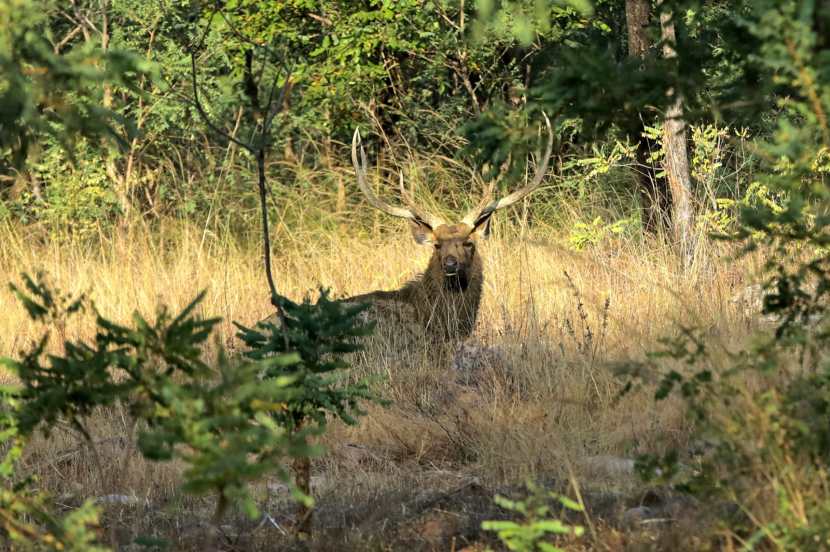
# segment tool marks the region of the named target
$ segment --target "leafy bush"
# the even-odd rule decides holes
[[[622,234],[631,226],[638,222],[629,218],[620,220],[607,224],[603,221],[601,217],[597,217],[589,223],[579,222],[575,223],[573,228],[567,239],[568,244],[575,250],[581,250],[590,245],[595,245],[604,241],[610,237]]]
[[[357,338],[370,334],[375,324],[361,322],[360,314],[368,308],[368,304],[352,305],[330,300],[326,290],[321,290],[318,300],[313,303],[308,297],[298,304],[283,297],[276,297],[281,317],[261,322],[253,329],[237,324],[240,331],[238,335],[249,348],[244,355],[259,362],[291,352],[299,356],[296,363],[289,364],[275,364],[261,374],[264,381],[277,381],[287,378],[294,382],[297,392],[285,406],[272,414],[276,424],[293,432],[304,430],[319,433],[324,431],[329,417],[333,416],[350,425],[357,424],[356,417],[365,413],[360,408],[360,401],[374,401],[383,403],[371,392],[368,381],[349,382],[342,371],[349,366],[343,356],[361,349]],[[294,466],[297,489],[305,495],[310,495],[310,465],[307,459],[301,457]],[[310,532],[312,511],[305,509],[306,503],[300,508],[301,531]]]
[[[497,505],[522,517],[522,521],[484,521],[481,526],[483,530],[496,532],[499,539],[509,550],[520,552],[558,552],[562,550],[546,540],[554,536],[561,535],[581,536],[584,532],[584,527],[570,525],[559,520],[550,518],[552,511],[550,504],[551,498],[563,508],[576,512],[584,511],[582,505],[555,493],[545,491],[532,483],[528,483],[529,495],[527,499],[514,501],[498,495],[494,499]]]
[[[99,512],[91,501],[87,501],[80,507],[61,519],[52,515],[46,504],[47,497],[30,489],[30,482],[24,479],[20,481],[15,472],[15,464],[22,453],[25,439],[20,433],[17,415],[21,402],[15,398],[17,390],[11,386],[0,386],[0,450],[4,455],[0,464],[0,478],[3,482],[0,492],[0,535],[16,546],[58,550],[96,552],[102,549],[95,546]]]
[[[131,327],[119,325],[96,313],[97,333],[93,342],[64,341],[62,354],[47,354],[48,332],[17,360],[3,358],[0,364],[15,375],[20,384],[4,388],[0,434],[9,450],[1,473],[9,489],[14,489],[14,461],[35,431],[48,432],[57,420],[64,420],[86,438],[96,462],[100,462],[87,426],[89,415],[99,407],[121,401],[140,422],[138,448],[147,459],[162,461],[176,459],[186,464],[183,489],[193,493],[212,493],[218,496],[215,515],[217,522],[229,504],[239,505],[250,517],[259,514],[248,485],[268,473],[287,479],[283,460],[312,452],[306,441],[309,432],[277,424],[274,414],[283,411],[301,392],[296,379],[284,371],[301,360],[297,353],[283,353],[258,361],[231,362],[221,351],[214,366],[203,359],[203,347],[218,319],[200,320],[192,315],[203,295],[199,296],[175,317],[162,308],[153,324],[136,313]],[[32,318],[61,329],[76,313],[93,308],[85,298],[69,298],[51,290],[41,278],[24,277],[25,290],[11,286]],[[39,508],[38,503],[14,491],[4,496],[3,516],[8,534],[26,535],[22,516]],[[87,507],[66,521],[73,527],[94,520],[93,511]],[[285,374],[262,379],[262,375],[282,370]]]
[[[367,380],[351,383],[344,381],[340,371],[349,366],[343,356],[361,349],[356,339],[371,334],[375,323],[362,323],[360,315],[370,306],[366,304],[353,305],[331,300],[326,290],[321,290],[316,303],[307,298],[298,304],[283,297],[277,298],[283,314],[280,321],[265,320],[252,329],[237,324],[240,339],[249,347],[244,356],[260,362],[290,352],[298,355],[298,361],[289,365],[275,365],[261,375],[264,380],[291,377],[300,391],[284,409],[273,415],[283,427],[297,429],[311,422],[321,429],[325,428],[328,416],[333,415],[350,425],[356,423],[355,416],[363,414],[359,407],[361,400],[375,400]]]
[[[0,365],[10,370],[20,383],[0,389],[0,444],[9,447],[0,474],[8,485],[0,499],[3,531],[18,539],[54,539],[67,534],[66,543],[85,543],[84,525],[97,521],[95,511],[89,504],[62,522],[54,521],[43,509],[44,498],[25,494],[25,485],[16,488],[14,466],[28,439],[37,431],[48,432],[61,419],[85,437],[102,472],[87,423],[95,409],[121,401],[139,422],[138,448],[146,459],[161,461],[178,460],[185,465],[183,491],[218,496],[214,518],[217,523],[229,505],[236,505],[253,518],[259,513],[249,485],[271,473],[290,483],[285,459],[306,457],[316,452],[307,439],[324,431],[329,414],[355,424],[362,400],[374,400],[367,382],[346,383],[338,374],[348,366],[342,356],[361,348],[355,339],[371,331],[371,326],[358,323],[358,316],[365,306],[349,306],[329,300],[324,290],[315,304],[308,300],[298,304],[279,297],[285,316],[283,325],[261,323],[258,330],[243,330],[242,337],[249,346],[248,360],[229,360],[221,349],[215,362],[206,362],[203,349],[218,319],[200,320],[193,315],[203,293],[175,317],[163,308],[152,323],[135,313],[132,326],[121,326],[96,313],[97,332],[93,342],[64,341],[62,354],[46,353],[50,336],[47,332],[18,359],[0,359]],[[52,290],[40,275],[34,279],[24,275],[24,289],[11,286],[32,319],[61,330],[70,318],[85,310],[95,309],[85,297],[73,298]],[[311,504],[307,477],[289,488],[306,508]],[[23,520],[36,512],[48,529],[44,530]]]
[[[123,143],[126,138],[115,129],[119,115],[101,103],[100,86],[101,82],[118,83],[128,89],[135,89],[135,78],[149,72],[149,64],[137,56],[119,50],[103,51],[89,44],[82,48],[74,48],[66,54],[58,53],[50,42],[50,2],[35,2],[31,0],[9,0],[0,4],[0,104],[3,108],[0,118],[0,163],[17,168],[22,167],[32,146],[48,135],[71,157],[74,138],[81,136],[94,137],[107,136]]]
[[[825,114],[830,106],[830,82],[826,69],[827,46],[817,34],[816,18],[828,16],[810,2],[760,3],[756,12],[740,21],[758,42],[760,55],[754,61],[775,72],[780,112],[774,133],[751,144],[762,162],[741,210],[741,228],[733,238],[742,241],[745,252],[764,250],[766,278],[762,314],[777,320],[774,334],[759,336],[756,343],[745,351],[717,350],[706,341],[704,332],[686,329],[680,337],[665,341],[667,347],[657,355],[678,361],[681,366],[663,373],[656,396],[659,401],[673,393],[683,398],[694,420],[701,445],[698,455],[690,457],[677,450],[663,457],[645,457],[640,464],[645,475],[669,481],[678,489],[715,501],[726,501],[742,513],[732,520],[728,537],[742,541],[746,549],[764,546],[779,550],[826,549],[830,543],[830,497],[826,468],[830,455],[830,320],[827,316],[830,296],[830,220],[827,216],[829,194],[823,170],[830,137]]]
[[[30,174],[41,182],[42,192],[42,202],[32,202],[32,197],[25,207],[30,214],[31,219],[40,221],[53,231],[53,235],[70,235],[83,237],[102,228],[106,229],[115,219],[119,211],[118,200],[107,175],[104,162],[86,141],[82,140],[77,143],[73,153],[75,163],[60,149],[56,147],[49,148],[36,160],[30,164]]]

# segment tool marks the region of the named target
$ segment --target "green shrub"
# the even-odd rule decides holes
[[[62,354],[47,354],[48,332],[17,359],[0,358],[0,364],[14,374],[20,384],[3,388],[0,427],[4,447],[10,447],[3,468],[4,488],[13,490],[4,494],[4,507],[0,509],[7,534],[28,538],[41,533],[15,529],[29,523],[24,517],[39,509],[42,501],[27,498],[24,487],[15,487],[14,462],[35,431],[47,432],[60,419],[78,431],[88,442],[99,471],[103,471],[87,425],[91,414],[100,407],[121,401],[139,422],[138,448],[146,458],[158,461],[177,459],[185,465],[183,490],[193,493],[217,495],[215,518],[218,522],[229,504],[239,505],[249,516],[259,515],[248,485],[269,473],[288,480],[284,460],[313,452],[306,441],[308,433],[279,425],[272,415],[281,411],[300,393],[296,378],[286,375],[262,379],[261,375],[300,362],[297,353],[278,354],[259,361],[232,362],[220,351],[216,363],[205,362],[203,349],[218,319],[201,320],[192,315],[203,295],[199,296],[176,317],[161,309],[153,324],[135,313],[132,326],[121,326],[96,313],[97,334],[92,342],[64,341]],[[52,291],[41,278],[24,277],[25,290],[12,286],[31,318],[61,329],[72,316],[93,306],[83,297],[71,298]],[[74,530],[84,523],[94,521],[94,511],[87,506],[65,522]]]
[[[553,492],[546,492],[533,483],[528,483],[528,499],[515,501],[498,495],[494,499],[497,505],[520,516],[521,521],[483,521],[482,530],[496,532],[499,539],[509,550],[520,552],[562,552],[561,548],[553,545],[548,539],[561,535],[580,536],[585,532],[583,527],[570,525],[559,520],[551,518],[552,510],[550,503],[552,499],[564,509],[579,512],[583,511],[582,505]]]

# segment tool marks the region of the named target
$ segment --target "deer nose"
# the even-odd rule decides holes
[[[455,272],[458,267],[458,260],[453,256],[447,256],[444,261],[444,265],[446,272],[451,273]]]

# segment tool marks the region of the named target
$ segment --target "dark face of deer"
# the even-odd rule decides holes
[[[452,291],[466,291],[471,278],[472,271],[477,270],[476,263],[476,234],[473,228],[463,223],[448,225],[444,224],[433,229],[417,223],[413,223],[412,228],[414,238],[419,243],[430,243],[434,249],[433,256],[430,262],[429,271],[440,270],[445,289]]]

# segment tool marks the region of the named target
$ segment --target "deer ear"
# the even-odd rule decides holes
[[[432,228],[428,225],[419,221],[411,221],[410,224],[412,235],[415,241],[419,244],[429,244],[434,242],[434,237]]]

